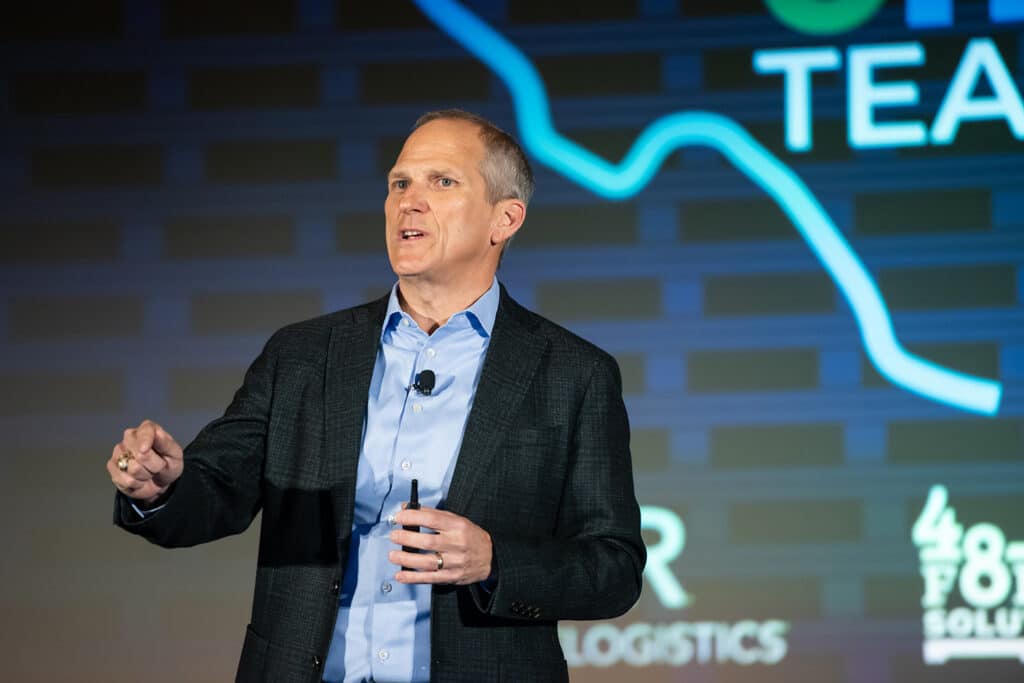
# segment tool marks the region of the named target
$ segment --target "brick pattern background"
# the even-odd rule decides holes
[[[599,154],[618,160],[644,125],[673,110],[705,109],[733,116],[801,175],[850,239],[889,301],[901,341],[929,359],[1004,382],[1005,398],[998,418],[980,420],[905,393],[882,380],[866,360],[848,307],[779,209],[717,154],[690,147],[673,154],[650,186],[629,202],[604,202],[543,167],[528,222],[507,256],[500,275],[516,298],[612,351],[622,364],[640,502],[671,507],[686,518],[688,548],[673,567],[698,602],[684,612],[664,611],[647,591],[634,612],[650,620],[787,619],[793,623],[787,659],[776,668],[723,666],[650,669],[646,681],[1011,681],[1020,664],[958,665],[937,671],[920,665],[920,582],[909,530],[931,483],[948,483],[962,521],[996,521],[1013,538],[1024,539],[1024,310],[1024,146],[1000,123],[965,123],[954,147],[856,152],[846,143],[845,72],[815,76],[815,148],[809,154],[791,155],[783,146],[781,78],[753,74],[752,50],[808,42],[770,19],[760,1],[630,0],[593,3],[505,0],[468,3],[528,52],[548,85],[558,129]],[[24,6],[0,20],[0,350],[0,511],[9,548],[0,558],[0,645],[5,680],[220,681],[232,677],[249,608],[255,559],[256,530],[209,546],[168,553],[110,527],[111,492],[103,465],[123,427],[153,416],[184,442],[222,410],[263,341],[280,325],[376,297],[392,284],[381,237],[384,176],[413,120],[426,109],[457,105],[478,111],[514,131],[511,102],[501,83],[406,4],[279,0],[256,3],[179,0],[95,0],[81,4]],[[927,64],[904,75],[921,83],[920,118],[932,117],[969,36],[992,35],[1018,83],[1024,70],[1020,27],[989,27],[983,3],[960,2],[956,27],[926,36]],[[872,22],[830,44],[908,40],[899,3],[890,3]],[[577,672],[576,680],[638,680],[641,671]]]

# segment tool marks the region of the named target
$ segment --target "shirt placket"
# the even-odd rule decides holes
[[[376,597],[371,608],[372,612],[385,611],[399,601],[416,601],[415,587],[398,583],[393,577],[397,567],[386,558],[392,546],[389,536],[390,532],[399,526],[395,518],[403,502],[408,502],[412,479],[417,477],[417,457],[409,442],[424,430],[422,423],[426,396],[420,396],[414,388],[410,388],[405,394],[399,414],[397,434],[390,460],[391,487],[383,502],[381,520],[374,538],[379,545],[376,555],[379,559]],[[415,353],[407,387],[411,387],[418,374],[427,368],[428,361],[436,356],[433,346],[429,345],[430,339],[409,323],[405,317],[399,325],[405,329],[397,331],[403,338],[402,351]],[[374,616],[371,623],[371,642],[374,677],[389,681],[388,675],[394,673],[396,664],[389,640],[389,632],[372,627],[372,622],[378,621]],[[422,488],[420,499],[426,505],[433,496]]]

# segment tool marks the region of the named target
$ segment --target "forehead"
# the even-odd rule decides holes
[[[478,168],[485,154],[484,144],[480,138],[480,128],[472,122],[457,120],[441,119],[428,122],[413,132],[406,140],[395,164],[393,171],[413,164],[441,164],[463,168]]]

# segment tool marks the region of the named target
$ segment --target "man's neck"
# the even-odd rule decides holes
[[[483,283],[476,283],[470,286],[456,287],[446,286],[410,279],[400,279],[398,287],[398,300],[400,306],[427,334],[431,334],[446,322],[453,315],[468,308],[489,290],[493,282],[493,274]]]

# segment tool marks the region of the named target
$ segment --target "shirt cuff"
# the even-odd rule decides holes
[[[130,502],[131,507],[139,517],[144,519],[148,517],[162,509],[166,506],[166,503],[158,506],[154,508],[146,509],[142,509],[137,506],[134,502]]]

